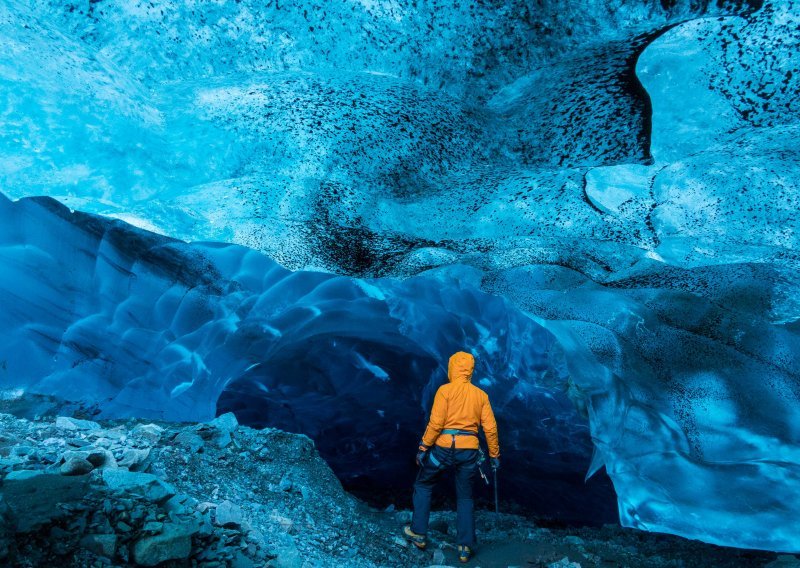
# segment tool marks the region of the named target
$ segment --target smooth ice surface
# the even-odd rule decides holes
[[[143,3],[112,0],[86,3],[0,2],[0,181],[7,196],[50,195],[73,209],[98,213],[180,239],[224,241],[252,247],[292,270],[315,269],[343,276],[285,273],[255,253],[220,245],[151,245],[154,238],[115,225],[87,257],[94,268],[130,249],[148,251],[148,288],[129,293],[102,269],[35,275],[13,266],[70,260],[74,244],[50,231],[32,250],[27,236],[9,234],[5,289],[15,299],[37,290],[83,290],[70,305],[51,293],[3,306],[20,330],[7,337],[7,353],[24,360],[39,390],[105,396],[108,412],[179,412],[212,413],[217,403],[257,420],[265,411],[286,427],[333,421],[318,392],[339,392],[301,362],[328,352],[332,345],[304,330],[333,319],[335,377],[354,376],[371,385],[361,413],[355,394],[336,399],[365,428],[396,417],[381,398],[396,373],[413,378],[406,396],[422,409],[418,381],[431,381],[454,335],[490,358],[494,378],[508,365],[522,380],[538,377],[524,361],[542,351],[539,341],[491,342],[501,330],[557,339],[571,377],[548,387],[558,410],[537,393],[536,413],[508,408],[506,435],[515,441],[534,426],[534,446],[570,455],[561,469],[535,451],[522,460],[514,480],[541,479],[536,459],[555,477],[605,467],[615,485],[623,524],[736,546],[800,551],[796,514],[800,433],[798,263],[799,5],[793,0],[758,2],[625,1],[531,2],[222,2],[202,7],[167,0]],[[285,345],[271,369],[245,356],[251,338],[236,344],[241,304],[270,314],[275,300],[261,274],[237,266],[247,261],[283,278],[288,316],[252,330],[254,344]],[[121,347],[90,348],[112,329],[136,345],[170,345],[153,352]],[[399,334],[364,324],[378,309],[390,314]],[[595,449],[592,463],[578,431],[584,411]],[[90,289],[110,298],[103,308],[86,316]],[[41,357],[45,343],[85,374]],[[419,276],[423,279],[355,281],[346,277]],[[494,383],[494,397],[520,395],[506,384]],[[81,217],[80,227],[109,227],[94,218]],[[550,432],[549,416],[571,416]],[[53,317],[73,322],[54,334]]]

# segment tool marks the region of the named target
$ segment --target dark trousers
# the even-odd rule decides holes
[[[473,547],[475,542],[473,483],[477,473],[478,450],[442,448],[434,445],[426,454],[420,467],[414,487],[413,500],[414,511],[412,519],[411,530],[418,534],[427,534],[430,513],[432,492],[434,486],[447,469],[454,468],[457,500],[457,544]]]

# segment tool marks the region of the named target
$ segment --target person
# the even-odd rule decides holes
[[[482,427],[485,435],[492,467],[496,470],[500,464],[500,453],[497,426],[487,393],[471,384],[475,361],[470,353],[458,352],[450,357],[448,367],[448,383],[441,386],[436,392],[428,424],[420,443],[417,455],[417,463],[420,467],[414,486],[413,499],[413,513],[411,525],[404,527],[404,536],[420,549],[425,549],[433,488],[444,471],[451,468],[455,470],[457,501],[457,542],[460,562],[466,562],[470,559],[475,542],[474,515],[472,490],[478,467],[479,453],[478,428]]]

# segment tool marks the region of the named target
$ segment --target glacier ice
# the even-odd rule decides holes
[[[513,480],[532,483],[550,511],[577,509],[575,475],[605,467],[615,487],[622,524],[736,546],[800,552],[793,504],[797,498],[798,378],[798,110],[800,4],[793,0],[712,2],[664,1],[496,2],[221,2],[201,9],[176,1],[39,2],[7,0],[0,7],[0,185],[10,199],[47,194],[80,214],[44,199],[4,202],[3,246],[4,344],[0,353],[15,385],[41,393],[89,397],[111,415],[206,417],[221,409],[324,438],[322,426],[356,434],[328,457],[342,475],[386,475],[396,459],[380,451],[383,445],[411,443],[446,352],[465,342],[486,362],[487,389],[505,402],[506,437],[519,456]],[[386,401],[404,399],[419,415],[399,417]],[[170,237],[139,232],[109,217]],[[397,436],[379,426],[400,423]],[[323,358],[329,375],[310,363]],[[321,402],[335,400],[339,415]]]
[[[505,432],[503,444],[517,455],[508,472],[530,472],[506,484],[509,491],[526,490],[539,509],[568,518],[587,518],[586,508],[607,515],[608,494],[580,487],[592,446],[587,424],[566,394],[568,375],[562,351],[552,334],[498,296],[488,295],[469,283],[470,275],[360,280],[317,272],[290,272],[259,253],[239,246],[208,243],[189,244],[139,230],[123,223],[68,210],[49,198],[27,198],[14,203],[0,196],[0,252],[4,268],[0,282],[4,318],[0,322],[0,374],[4,388],[54,396],[100,408],[100,417],[146,417],[177,421],[207,420],[218,414],[233,410],[242,422],[257,426],[272,426],[313,436],[322,454],[345,481],[364,487],[400,484],[412,474],[413,462],[403,448],[415,448],[436,388],[446,380],[447,355],[462,346],[476,353],[481,386],[491,394]],[[570,498],[553,499],[554,485]]]

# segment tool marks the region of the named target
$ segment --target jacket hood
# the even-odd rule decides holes
[[[467,383],[471,381],[474,368],[474,356],[465,352],[458,352],[450,356],[448,370],[448,378],[451,383]]]

